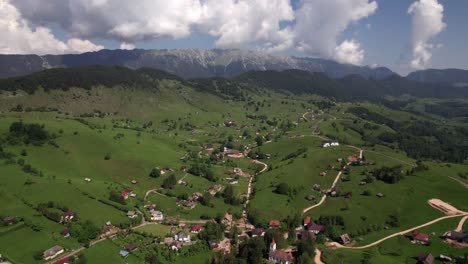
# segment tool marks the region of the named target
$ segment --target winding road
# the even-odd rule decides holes
[[[251,193],[252,187],[251,189],[252,182],[255,176],[260,174],[264,172],[268,169],[268,165],[266,163],[256,160],[252,160],[253,163],[263,165],[264,167],[263,169],[254,175],[250,177],[247,190],[246,198],[246,202],[245,202],[242,214],[242,216],[247,222],[247,214],[246,210],[249,202],[250,200]]]

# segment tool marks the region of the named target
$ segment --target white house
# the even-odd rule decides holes
[[[333,141],[326,141],[322,142],[322,147],[325,148],[333,146],[339,146],[339,142],[335,140]]]
[[[160,211],[152,211],[151,214],[151,221],[162,221],[164,218],[163,213]]]
[[[56,257],[64,252],[64,248],[60,246],[57,245],[43,252],[43,256],[44,260],[47,260],[52,259]]]
[[[179,233],[174,236],[174,240],[184,242],[191,242],[191,238],[189,233],[183,232],[181,232]]]
[[[134,211],[128,211],[127,213],[127,217],[131,218],[132,219],[137,217],[138,216],[136,212]]]

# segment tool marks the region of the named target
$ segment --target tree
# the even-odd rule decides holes
[[[276,193],[285,195],[288,194],[290,189],[288,184],[283,182],[283,183],[278,184],[275,190]]]
[[[104,160],[110,160],[111,158],[111,154],[110,153],[106,153],[104,157]]]
[[[264,241],[262,237],[256,237],[243,242],[239,247],[239,257],[245,260],[247,263],[252,264],[262,263],[263,256],[263,252],[264,252],[266,247]]]
[[[262,146],[264,141],[262,136],[258,135],[255,139],[255,140],[257,144],[257,146]]]
[[[150,177],[155,178],[159,178],[161,175],[161,173],[159,168],[153,168],[150,173],[149,176]]]
[[[220,240],[224,235],[224,226],[221,224],[216,223],[208,222],[205,227],[199,234],[199,238],[206,241],[207,242],[213,240]]]
[[[177,180],[174,174],[173,174],[168,177],[169,178],[164,179],[162,186],[165,189],[173,188],[177,183]]]
[[[109,195],[109,200],[125,205],[126,203],[124,197],[121,196],[120,193],[113,191],[111,191]]]
[[[150,253],[145,256],[145,263],[148,264],[157,264],[162,263],[159,260],[158,255],[154,253]]]

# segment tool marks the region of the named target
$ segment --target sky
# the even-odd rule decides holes
[[[401,74],[427,68],[468,68],[468,1],[464,0],[170,0],[0,0],[0,54],[56,54],[79,53],[104,49],[131,49],[214,48],[259,50],[268,53],[329,59],[357,65],[385,66]]]

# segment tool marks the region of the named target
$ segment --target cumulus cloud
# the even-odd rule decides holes
[[[353,39],[349,40],[347,40],[343,41],[340,45],[335,48],[335,57],[337,61],[344,63],[359,65],[361,65],[364,59],[364,51],[361,47],[360,43]]]
[[[412,53],[412,59],[410,63],[410,67],[418,69],[425,68],[429,63],[432,57],[432,51],[435,47],[439,47],[440,44],[435,46],[434,44],[430,43],[430,40],[440,33],[447,25],[443,22],[444,8],[437,0],[418,0],[411,5],[408,10],[408,14],[412,14],[412,37],[411,41]]]
[[[271,52],[276,52],[292,49],[296,49],[310,55],[339,59],[340,61],[352,63],[361,63],[364,55],[364,50],[357,40],[347,40],[339,44],[337,40],[350,25],[376,12],[377,4],[375,0],[300,0],[294,10],[290,0],[140,0],[137,3],[126,0],[47,0],[42,1],[32,0],[14,0],[14,4],[28,23],[39,26],[47,26],[51,24],[57,24],[72,37],[80,39],[101,38],[127,43],[163,38],[184,38],[195,32],[212,36],[215,40],[215,46],[223,48],[238,48],[259,49]],[[133,46],[122,45],[121,49]]]
[[[5,54],[21,54],[30,53],[34,54],[57,53],[77,53],[102,49],[102,46],[95,45],[89,41],[75,38],[68,40],[66,43],[60,40],[56,39],[49,28],[41,26],[39,26],[34,29],[31,28],[18,11],[8,0],[0,0],[0,31],[2,35],[0,39],[0,53]]]
[[[120,49],[125,50],[131,50],[135,49],[135,45],[130,43],[122,42],[120,46]]]

